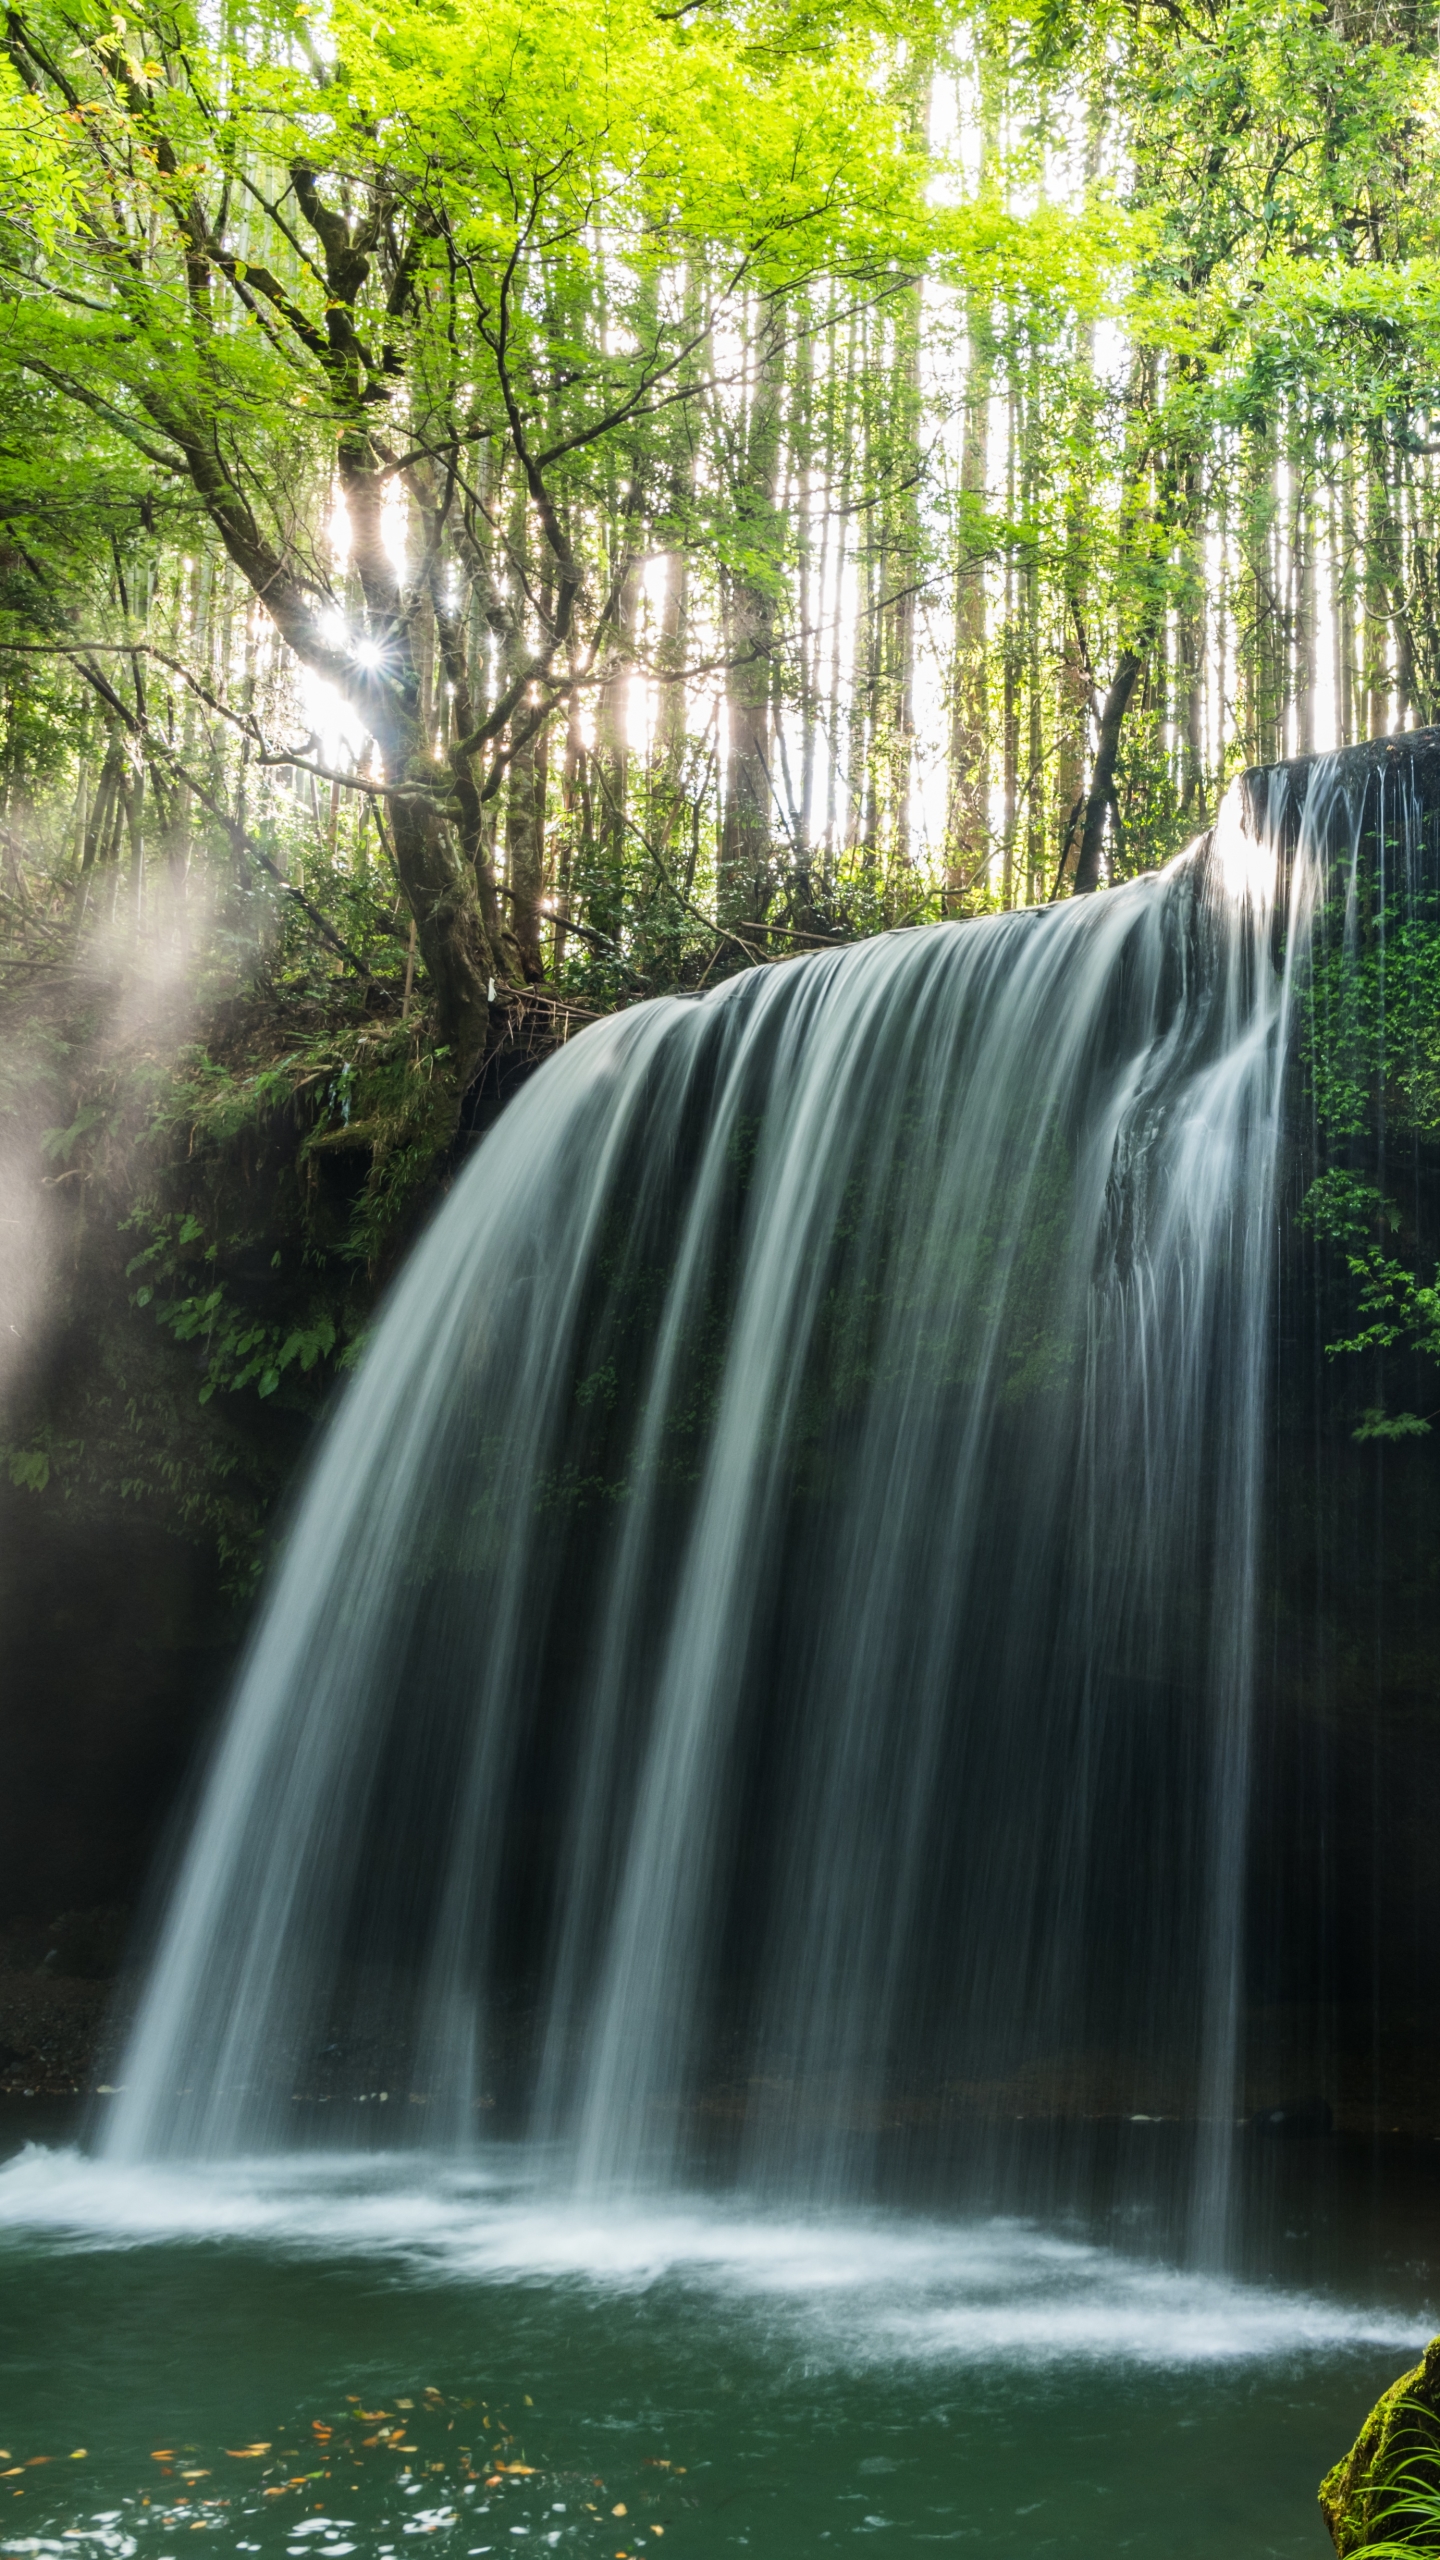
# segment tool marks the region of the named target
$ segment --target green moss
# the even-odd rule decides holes
[[[1440,2554],[1440,2339],[1434,2339],[1420,2364],[1396,2380],[1376,2404],[1349,2454],[1333,2467],[1319,2486],[1319,2502],[1340,2560],[1387,2560],[1387,2555]]]

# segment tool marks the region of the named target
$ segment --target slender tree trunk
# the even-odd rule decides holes
[[[1040,370],[1038,349],[1032,354],[1026,402],[1022,509],[1026,542],[1023,578],[1023,641],[1027,715],[1025,795],[1025,903],[1036,903],[1044,864],[1044,694],[1042,679],[1038,521],[1040,494],[1041,452]]]
[[[1091,893],[1099,888],[1102,850],[1115,787],[1115,772],[1123,722],[1145,662],[1141,654],[1126,649],[1121,653],[1099,716],[1092,776],[1086,802],[1074,886],[1075,894]]]
[[[1391,582],[1388,574],[1392,538],[1390,500],[1383,444],[1379,435],[1371,435],[1366,509],[1365,639],[1366,729],[1372,739],[1387,734],[1391,724],[1391,703],[1394,681],[1391,648]]]
[[[732,570],[726,582],[727,725],[724,796],[718,880],[718,920],[726,927],[763,920],[769,902],[773,791],[772,702],[777,576],[783,543],[777,495],[782,394],[782,314],[778,304],[762,303],[756,309],[748,358],[748,397],[734,490],[738,548],[757,564],[754,571]]]
[[[1016,512],[1019,431],[1017,386],[1012,376],[1006,406],[1006,514],[1011,530],[1006,549],[1004,594],[1002,751],[1003,765],[1002,871],[1001,904],[1007,912],[1015,904],[1015,841],[1018,818],[1019,751],[1019,641],[1018,622],[1019,584],[1014,531]]]
[[[1340,452],[1338,502],[1332,497],[1332,573],[1334,596],[1335,676],[1337,744],[1352,744],[1356,735],[1356,585],[1354,568],[1357,546],[1355,515],[1354,459],[1349,438],[1344,439]]]
[[[1314,753],[1316,739],[1319,635],[1318,630],[1316,532],[1313,500],[1309,481],[1297,458],[1293,471],[1292,557],[1294,562],[1296,751],[1301,757]]]
[[[978,295],[972,295],[968,313],[968,357],[960,475],[960,503],[953,621],[946,890],[947,904],[957,904],[973,881],[989,842],[988,695],[985,503],[987,479],[990,403],[994,371],[993,318]]]
[[[966,306],[967,364],[961,446],[950,699],[945,905],[955,910],[983,864],[989,847],[989,741],[987,569],[987,504],[990,409],[995,367],[993,309],[981,292],[971,291]],[[991,184],[1000,129],[1001,92],[998,62],[982,47],[978,65],[980,146],[977,192],[982,196]]]
[[[1057,710],[1056,831],[1060,847],[1055,885],[1059,887],[1084,810],[1088,736],[1093,679],[1088,661],[1089,561],[1095,464],[1096,330],[1093,318],[1080,322],[1069,380],[1068,464],[1064,509],[1064,547],[1060,586],[1060,662]],[[1104,113],[1101,101],[1092,95],[1087,112],[1085,175],[1087,194],[1100,177]]]
[[[888,784],[896,865],[902,877],[912,869],[914,857],[911,807],[914,775],[917,605],[922,569],[922,539],[919,500],[922,416],[921,383],[922,304],[919,284],[909,289],[894,310],[895,340],[891,373],[893,397],[884,461],[895,495],[890,508],[888,634],[890,739]]]
[[[1179,806],[1189,825],[1203,825],[1207,796],[1204,725],[1207,630],[1206,593],[1202,562],[1192,558],[1176,621],[1176,663],[1180,764]],[[1185,510],[1189,523],[1198,522],[1201,503],[1200,464],[1192,458],[1187,474]]]

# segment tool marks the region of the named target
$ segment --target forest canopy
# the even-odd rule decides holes
[[[13,1024],[5,1126],[47,1149],[56,1210],[119,1237],[129,1317],[198,1349],[208,1399],[286,1392],[342,1355],[399,1224],[498,1075],[596,1011],[858,933],[1097,890],[1165,858],[1203,825],[1241,766],[1435,717],[1440,705],[1440,309],[1434,0],[915,0],[513,0],[98,8],[86,0],[16,0],[0,69],[0,952]],[[82,1447],[148,1498],[164,1475],[122,1447],[161,1390],[136,1386],[133,1321],[104,1422],[30,1418],[7,1445],[16,1480],[38,1485]],[[210,1525],[224,1505],[213,1448],[195,1502]]]

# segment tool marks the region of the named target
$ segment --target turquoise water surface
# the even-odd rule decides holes
[[[1288,2238],[1304,2280],[1239,2282],[1177,2271],[1069,2229],[913,2214],[793,2218],[700,2200],[588,2209],[549,2191],[533,2164],[498,2153],[490,2167],[422,2167],[413,2154],[338,2154],[204,2171],[117,2171],[60,2144],[12,2141],[0,2179],[0,2547],[11,2553],[96,2549],[176,2560],[197,2532],[247,2555],[394,2555],[429,2540],[446,2554],[706,2555],[741,2551],[786,2560],[872,2540],[894,2553],[936,2549],[1207,2560],[1325,2553],[1315,2482],[1427,2332],[1435,2174],[1427,2160],[1346,2193],[1301,2181]],[[43,2127],[13,2111],[11,2137]]]

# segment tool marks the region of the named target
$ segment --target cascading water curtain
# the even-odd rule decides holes
[[[363,2094],[376,2073],[423,2101],[406,2125],[442,2145],[497,2123],[565,2146],[575,2177],[599,2192],[708,2172],[805,2199],[874,2192],[894,2137],[951,2128],[951,2152],[1002,2183],[1014,2117],[1124,2114],[1154,2098],[1203,2126],[1192,2199],[1196,2248],[1221,2250],[1241,1977],[1245,1808],[1278,1117],[1290,954],[1303,946],[1313,862],[1290,859],[1283,931],[1274,913],[1277,832],[1251,835],[1237,801],[1204,843],[1151,879],[1051,909],[895,935],[748,973],[700,999],[662,999],[593,1027],[550,1062],[509,1107],[408,1266],[315,1466],[239,1685],[156,1959],[109,2139],[121,2155],[213,2154],[295,2138],[297,2088]]]

